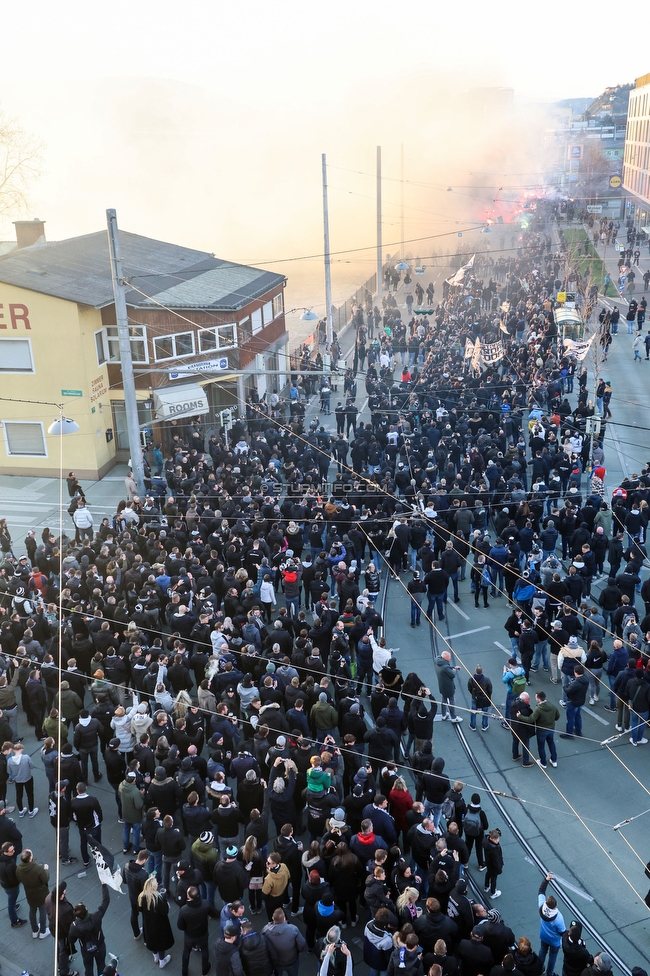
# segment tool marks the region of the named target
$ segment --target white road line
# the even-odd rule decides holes
[[[512,654],[512,650],[505,647],[504,645],[497,641],[494,641],[494,644],[502,650],[502,651],[510,656]]]
[[[592,710],[588,707],[583,706],[583,711],[590,715],[602,724],[607,726],[611,723],[606,720]]]
[[[450,640],[477,633],[487,630],[492,628],[488,625],[481,627],[467,631],[454,634],[450,634],[447,639]]]
[[[448,601],[446,606],[453,609],[457,612],[466,620],[470,619],[468,615],[456,604]]]

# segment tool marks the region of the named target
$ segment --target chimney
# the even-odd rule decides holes
[[[16,229],[17,246],[19,249],[31,246],[38,242],[45,242],[44,222],[37,217],[32,220],[19,220],[13,222]]]

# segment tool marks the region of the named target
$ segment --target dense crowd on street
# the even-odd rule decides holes
[[[295,976],[310,963],[323,976],[350,976],[354,959],[344,931],[356,929],[371,976],[405,970],[414,976],[552,976],[561,950],[563,976],[607,976],[613,965],[609,954],[585,943],[579,921],[567,925],[546,877],[531,898],[531,928],[515,934],[494,906],[504,866],[499,825],[490,823],[479,797],[445,772],[444,732],[434,753],[434,719],[463,722],[456,698],[461,680],[471,697],[469,729],[486,732],[497,715],[515,760],[528,767],[557,766],[554,727],[566,707],[566,737],[581,736],[581,706],[604,699],[636,746],[644,743],[650,696],[646,666],[650,636],[650,583],[641,583],[650,483],[647,468],[607,495],[602,440],[591,442],[584,421],[608,408],[612,390],[590,403],[586,369],[560,351],[552,304],[564,263],[539,225],[487,283],[474,271],[406,325],[395,301],[355,311],[355,363],[340,380],[336,435],[306,417],[310,393],[328,416],[333,380],[294,377],[288,397],[263,404],[250,397],[244,421],[204,444],[198,425],[177,425],[168,458],[159,455],[144,498],[130,475],[115,515],[97,524],[73,471],[68,479],[75,539],[30,531],[18,559],[6,520],[0,521],[0,883],[7,893],[10,924],[19,930],[18,893],[23,886],[33,938],[48,939],[58,910],[59,974],[73,976],[71,953],[78,946],[87,975],[111,973],[101,922],[111,899],[104,885],[99,908],[71,904],[37,857],[57,845],[62,864],[87,868],[106,819],[120,823],[131,931],[160,969],[170,965],[187,976],[196,951],[203,976]],[[473,596],[477,608],[501,597],[512,657],[494,682],[479,665],[463,677],[448,649],[435,658],[435,690],[414,672],[404,675],[383,631],[380,597],[388,574],[407,581],[403,601],[413,627],[445,617],[449,601]],[[11,813],[36,818],[45,791],[52,831],[41,852],[26,849]],[[468,369],[466,341],[504,342],[498,363]],[[562,694],[557,706],[540,687],[532,705],[527,688],[542,669]],[[93,793],[89,775],[112,788],[110,807]],[[468,872],[473,852],[482,897],[472,899]],[[23,747],[33,736],[41,742],[42,771]],[[357,383],[367,393],[370,420],[359,420]]]

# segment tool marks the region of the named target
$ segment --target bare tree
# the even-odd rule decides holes
[[[16,119],[8,117],[0,109],[0,217],[12,217],[28,211],[28,188],[40,176],[43,157],[44,143],[23,129]]]

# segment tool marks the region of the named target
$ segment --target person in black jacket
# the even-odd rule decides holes
[[[102,924],[103,918],[109,906],[110,900],[110,894],[108,886],[102,883],[102,903],[95,913],[91,914],[83,903],[78,903],[74,908],[74,920],[69,931],[69,940],[72,946],[78,941],[86,970],[86,976],[92,976],[93,964],[96,964],[98,974],[101,974],[104,968],[106,955],[106,947]]]
[[[174,826],[174,819],[167,814],[163,818],[162,827],[157,831],[156,840],[162,852],[162,868],[161,885],[165,890],[169,890],[171,870],[172,864],[176,863],[186,848],[186,842],[180,830]]]
[[[177,881],[176,886],[175,901],[179,908],[187,903],[187,893],[190,887],[194,887],[199,888],[204,882],[203,874],[200,869],[191,867],[189,860],[183,859],[176,866],[176,871]]]
[[[512,703],[510,709],[510,726],[512,734],[512,758],[516,761],[523,757],[522,767],[531,767],[535,764],[528,747],[529,740],[535,733],[534,726],[518,721],[519,717],[532,715],[532,709],[530,705],[530,695],[524,690]]]
[[[563,959],[562,976],[581,976],[584,969],[593,963],[593,958],[582,938],[582,923],[573,920],[568,930],[563,933],[562,938]]]
[[[272,976],[274,970],[264,933],[259,933],[254,931],[252,924],[248,919],[241,922],[240,938],[238,949],[244,976]]]
[[[500,842],[501,833],[499,829],[491,829],[483,842],[483,847],[487,871],[486,871],[484,892],[492,898],[499,897],[502,892],[496,888],[498,876],[502,873],[504,860]]]
[[[98,759],[98,750],[99,736],[102,730],[102,726],[98,719],[90,716],[88,710],[82,709],[79,714],[79,721],[75,728],[73,741],[74,747],[79,754],[81,769],[81,776],[84,781],[88,781],[88,761],[90,757],[95,782],[99,782],[103,775],[99,770]]]
[[[245,892],[248,887],[249,876],[248,872],[238,859],[238,848],[230,845],[226,850],[224,859],[217,861],[213,873],[213,878],[224,904],[242,900]]]
[[[16,876],[16,865],[17,851],[12,841],[5,841],[0,848],[0,884],[7,894],[8,904],[8,912],[12,928],[18,928],[27,923],[27,919],[20,919],[17,913],[16,906],[20,888],[20,883]]]
[[[575,736],[582,737],[582,722],[581,709],[586,700],[589,686],[589,680],[582,665],[577,663],[574,668],[574,678],[563,692],[567,702],[566,709],[566,732],[560,734],[560,738],[571,739]]]
[[[184,932],[184,943],[182,961],[182,976],[188,976],[189,961],[192,951],[195,947],[201,952],[202,970],[202,976],[207,976],[210,969],[208,934],[208,922],[210,909],[209,902],[201,900],[198,888],[190,887],[187,892],[187,902],[180,909],[177,921],[177,927]]]
[[[141,935],[139,916],[138,899],[148,875],[146,865],[149,855],[144,849],[137,852],[136,858],[128,861],[123,870],[124,880],[126,881],[131,909],[130,922],[133,933],[134,939],[139,939]]]

